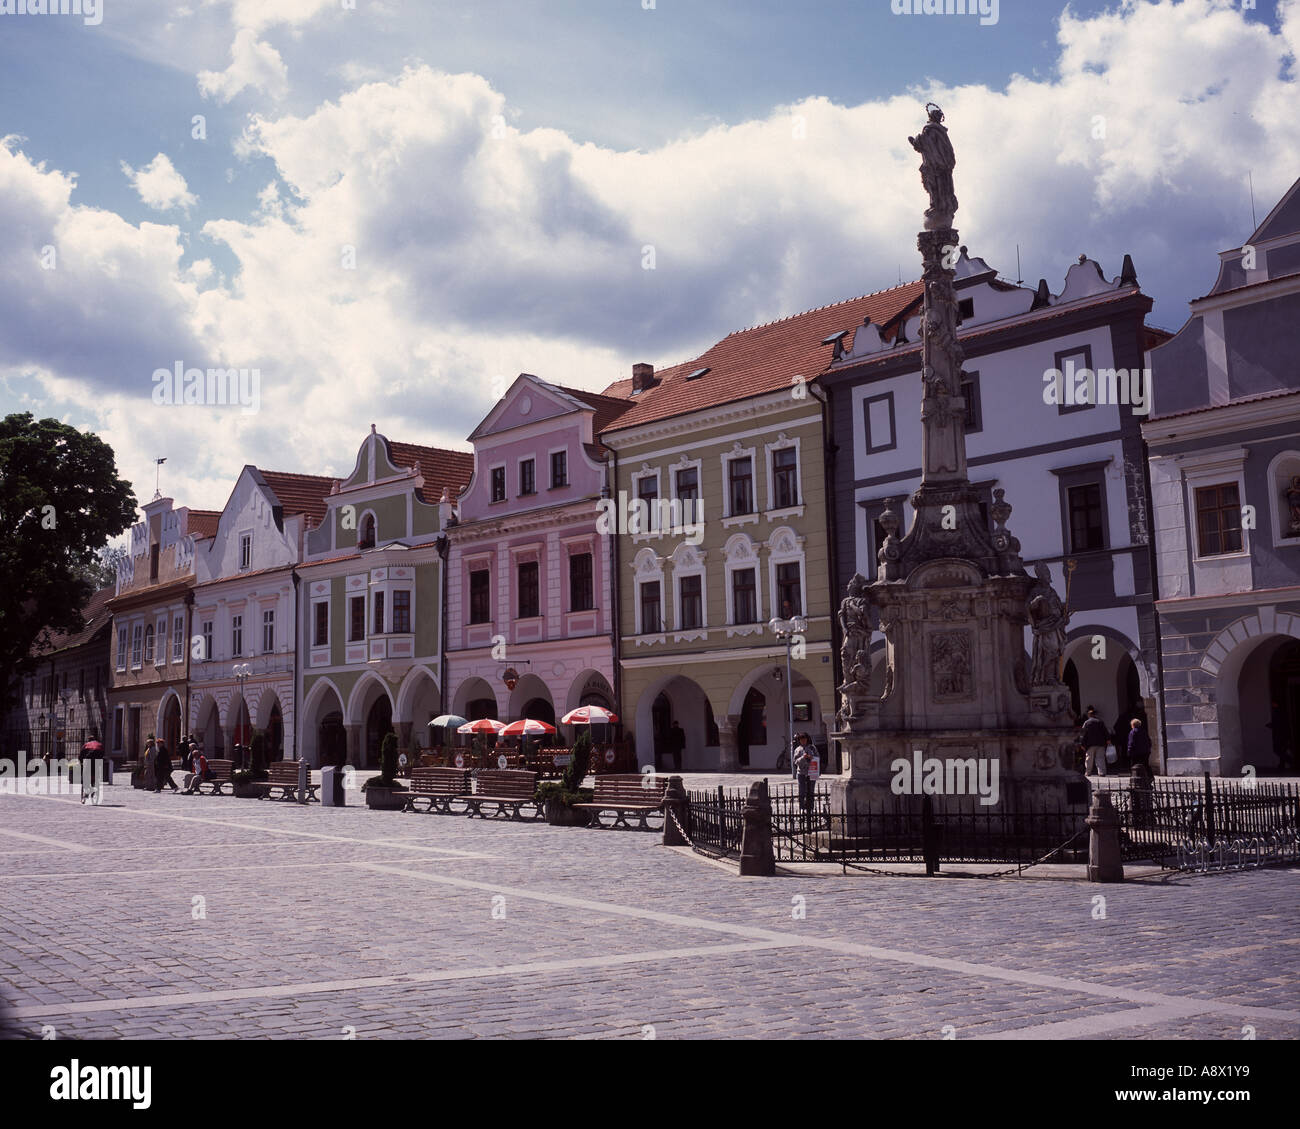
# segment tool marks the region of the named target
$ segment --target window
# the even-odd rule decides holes
[[[680,582],[680,591],[681,609],[679,622],[681,629],[698,629],[703,625],[702,603],[702,579],[699,575],[683,577]]]
[[[367,514],[363,520],[361,533],[357,546],[359,550],[364,550],[374,548],[376,544],[377,532],[376,517],[372,514]]]
[[[172,662],[179,662],[183,660],[184,640],[184,615],[176,615],[173,622]]]
[[[520,495],[524,496],[536,494],[535,471],[535,460],[530,458],[521,461],[519,465],[520,485]]]
[[[979,376],[977,372],[973,373],[963,372],[961,376],[960,391],[965,403],[964,415],[965,429],[968,434],[976,433],[982,430],[982,416],[980,399]]]
[[[150,580],[155,582],[158,578],[159,572],[159,563],[160,547],[156,542],[150,549]]]
[[[733,620],[734,624],[751,624],[758,621],[757,604],[756,574],[753,568],[735,570],[732,574]]]
[[[728,464],[728,473],[729,517],[754,513],[753,469],[753,460],[749,457],[731,459]]]
[[[648,475],[637,480],[637,495],[639,503],[644,503],[644,507],[638,507],[645,514],[641,524],[642,533],[659,529],[658,499],[658,481],[656,475]]]
[[[868,454],[896,448],[894,404],[892,392],[869,398],[863,402],[864,420],[865,449]],[[778,456],[785,453],[785,450],[776,452]],[[793,449],[788,449],[791,456],[795,453]]]
[[[240,562],[239,566],[240,570],[246,570],[250,568],[251,564],[251,548],[252,534],[240,534]]]
[[[1067,487],[1071,552],[1082,552],[1105,549],[1101,488],[1100,484],[1091,483]]]
[[[699,499],[699,476],[698,469],[693,467],[676,470],[675,475],[676,496],[683,504],[682,510],[683,520],[687,520],[688,511],[685,506],[686,501],[692,502],[692,514],[694,510],[694,505]]]
[[[143,638],[143,626],[137,623],[132,630],[132,668],[140,668],[141,662]]]
[[[365,598],[361,596],[355,596],[350,599],[350,620],[349,641],[359,641],[365,638],[364,622],[365,618]]]
[[[121,750],[123,746],[124,708],[119,706],[114,711],[113,748],[116,751]]]
[[[958,300],[958,310],[959,324],[964,320],[974,318],[974,298]]]
[[[409,633],[411,629],[411,592],[407,590],[394,590],[393,595],[393,606],[392,627],[393,633]]]
[[[211,660],[213,656],[213,622],[209,620],[202,623],[203,650],[202,656],[204,660]]]
[[[379,635],[384,634],[385,612],[383,591],[376,591],[373,595],[373,634]]]
[[[128,639],[128,629],[124,626],[118,628],[118,637],[116,667],[117,672],[126,670]]]
[[[1092,366],[1090,345],[1054,354],[1054,369],[1062,374],[1056,389],[1058,414],[1065,414],[1090,408],[1095,401],[1096,381]]]
[[[798,561],[776,565],[778,615],[786,618],[803,614],[803,605],[801,587],[800,566]]]
[[[496,467],[491,469],[491,502],[500,502],[506,500],[506,473],[504,467]]]
[[[594,606],[593,591],[593,559],[591,553],[572,555],[569,562],[570,568],[569,578],[570,582],[570,610],[575,612],[592,610]]]
[[[641,629],[644,634],[662,632],[661,586],[659,581],[648,581],[640,584]]]
[[[79,670],[78,687],[78,699],[84,701],[85,697],[85,670],[83,668]]]
[[[552,453],[550,457],[551,471],[551,487],[556,488],[568,485],[567,466],[567,451],[558,451]]]
[[[1241,511],[1238,484],[1233,482],[1195,489],[1198,542],[1198,555],[1204,557],[1242,551]]]
[[[470,572],[470,614],[469,623],[474,624],[487,623],[491,621],[490,606],[490,577],[488,569],[477,569]]]
[[[272,653],[275,648],[275,609],[263,609],[263,626],[262,653]]]
[[[773,509],[788,509],[799,505],[797,486],[797,450],[791,447],[777,449],[773,454],[773,480],[774,496]]]
[[[154,657],[154,647],[155,635],[153,625],[149,625],[145,628],[144,635],[144,661],[146,664],[152,662]]]
[[[539,566],[537,561],[520,563],[517,568],[518,586],[518,618],[534,618],[540,616],[539,593]]]
[[[243,648],[242,615],[234,615],[232,618],[232,658],[238,658],[243,656]]]
[[[314,633],[313,646],[324,646],[328,644],[329,605],[327,601],[319,601],[314,606]]]

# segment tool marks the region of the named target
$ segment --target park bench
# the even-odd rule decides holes
[[[280,791],[280,798],[286,800],[295,800],[299,785],[299,762],[285,760],[273,762],[267,767],[269,776],[266,791],[261,798],[268,798],[276,789]],[[310,783],[310,770],[309,768],[306,801],[317,800],[318,785]]]
[[[229,785],[233,795],[233,781],[234,761],[229,759],[208,759],[209,779],[200,782],[196,790],[196,794],[202,794],[204,788],[211,789],[209,794],[216,795],[222,794],[222,788]]]
[[[468,798],[472,793],[471,770],[431,766],[413,768],[404,810],[417,811],[416,803],[420,800],[426,801],[425,812],[437,811],[446,814],[453,814],[450,807],[452,800]]]
[[[611,774],[595,776],[593,801],[572,805],[576,808],[590,811],[592,817],[589,826],[601,828],[620,828],[632,829],[627,821],[627,816],[636,816],[639,820],[638,830],[652,830],[647,821],[651,814],[661,814],[669,777],[661,774]],[[604,813],[611,813],[615,818],[613,823],[606,825],[600,821]]]
[[[481,770],[477,776],[474,794],[465,797],[470,817],[477,815],[486,819],[485,807],[495,807],[494,816],[516,819],[526,818],[520,813],[523,805],[531,805],[535,811],[532,818],[539,819],[543,817],[543,806],[536,801],[536,773],[530,771],[510,770]]]

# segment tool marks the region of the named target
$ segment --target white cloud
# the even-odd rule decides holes
[[[199,201],[189,190],[185,178],[177,171],[168,157],[160,151],[149,164],[135,170],[126,161],[121,162],[122,170],[144,203],[153,210],[164,211],[179,208],[187,210]]]
[[[245,89],[258,90],[277,100],[284,97],[288,89],[287,69],[278,51],[268,43],[257,39],[257,33],[247,27],[237,32],[230,51],[231,62],[224,72],[201,71],[198,76],[199,88],[204,97],[212,97],[222,104],[228,103]]]

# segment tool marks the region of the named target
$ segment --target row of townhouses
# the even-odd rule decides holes
[[[376,764],[381,736],[395,730],[404,750],[427,745],[433,716],[556,719],[590,703],[617,711],[628,761],[666,766],[680,724],[684,770],[774,770],[794,731],[810,731],[835,770],[837,691],[849,665],[865,664],[884,693],[883,637],[864,655],[842,655],[838,600],[855,572],[874,579],[881,543],[920,479],[921,282],[913,282],[730,334],[698,357],[662,370],[645,363],[598,395],[522,373],[457,452],[395,441],[370,427],[346,479],[245,467],[221,512],[187,510],[160,496],[145,506],[115,588],[95,596],[84,633],[57,643],[24,687],[23,706],[8,727],[39,748],[97,726],[115,756],[135,756],[146,733],[193,733],[218,752],[263,730],[274,755],[329,763]],[[1010,283],[963,247],[956,266],[969,464],[989,521],[1007,520],[1027,564],[1046,563],[1071,612],[1062,672],[1078,712],[1092,706],[1117,729],[1140,715],[1160,737],[1161,768],[1176,773],[1271,768],[1300,723],[1300,181],[1241,247],[1222,253],[1219,278],[1175,336],[1147,324],[1151,304],[1127,255],[1114,278],[1085,255],[1068,268],[1059,292]]]

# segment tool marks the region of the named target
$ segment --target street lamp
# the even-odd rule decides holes
[[[234,664],[232,672],[239,685],[239,691],[242,708],[247,712],[247,703],[245,697],[245,685],[252,672],[252,666],[247,663]],[[243,758],[241,752],[240,761],[240,767],[243,767]],[[236,728],[236,734],[240,733],[242,729]]]
[[[805,635],[808,625],[805,617],[797,615],[790,618],[773,617],[768,625],[778,639],[784,641],[786,652],[786,668],[787,726],[786,747],[787,751],[791,750],[793,727],[793,688],[791,668],[791,653],[793,637]],[[793,771],[793,758],[791,754],[791,767]]]

